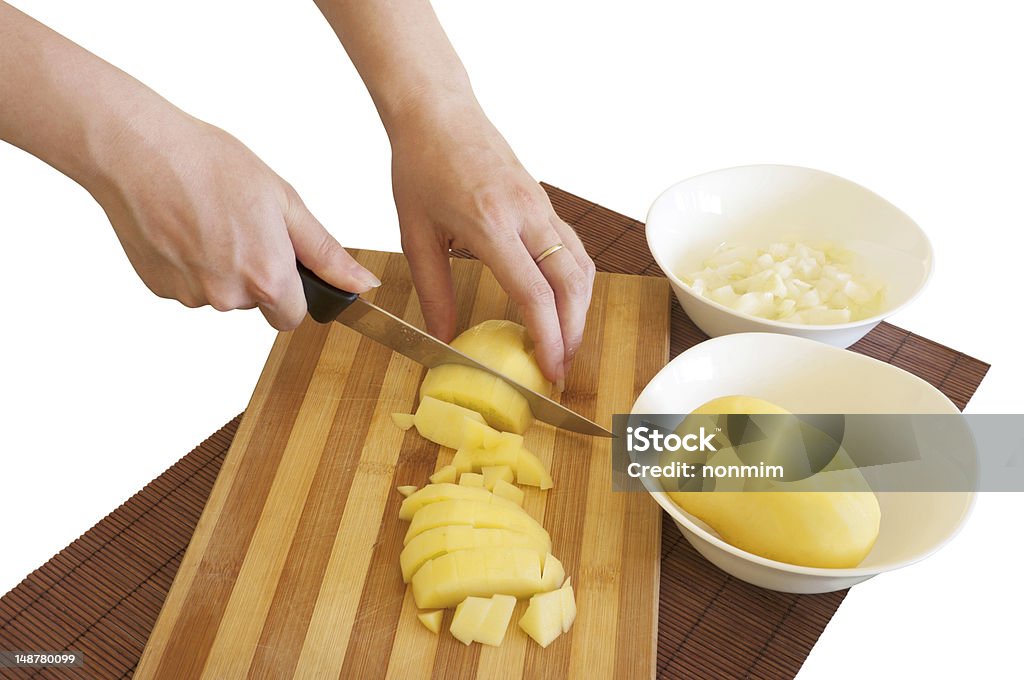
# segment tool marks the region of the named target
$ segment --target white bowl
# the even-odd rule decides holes
[[[851,346],[886,317],[908,303],[922,290],[932,270],[932,247],[922,230],[907,215],[876,194],[848,180],[814,169],[777,165],[753,165],[720,170],[687,179],[669,188],[656,199],[648,214],[646,228],[648,244],[655,260],[669,279],[684,311],[710,337],[742,332],[773,332],[805,337],[841,347]],[[830,241],[841,245],[857,254],[865,272],[886,283],[887,292],[883,311],[875,316],[844,324],[808,325],[768,320],[740,313],[693,292],[678,275],[701,270],[704,260],[722,243],[743,244],[758,247],[785,240]]]
[[[715,397],[740,394],[763,398],[795,413],[960,413],[954,404],[931,384],[901,369],[861,355],[800,338],[776,334],[745,333],[708,340],[678,355],[651,380],[632,407],[633,414],[686,414]],[[709,526],[678,507],[666,493],[649,488],[651,495],[676,523],[685,538],[708,560],[733,576],[764,588],[795,593],[821,593],[847,588],[880,573],[909,565],[935,552],[958,532],[974,504],[973,492],[886,492],[877,494],[881,510],[880,532],[874,547],[858,567],[838,569],[804,567],[763,558],[726,543]]]

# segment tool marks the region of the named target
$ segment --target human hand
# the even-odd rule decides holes
[[[161,101],[156,110],[133,119],[143,122],[128,125],[104,153],[106,178],[85,184],[104,209],[131,263],[146,285],[158,296],[175,299],[189,307],[209,305],[220,311],[258,307],[271,325],[280,330],[291,330],[303,320],[307,306],[295,263],[296,258],[330,284],[358,294],[381,284],[375,276],[357,263],[309,212],[294,189],[240,142],[222,130],[188,116]]]
[[[475,104],[469,105],[418,106],[389,128],[393,151],[392,172],[394,194],[404,246],[429,333],[448,341],[455,332],[455,300],[448,253],[451,248],[466,248],[485,263],[521,310],[535,347],[542,372],[554,382],[562,382],[582,339],[596,269],[575,232],[556,215],[544,190],[525,170],[508,145]],[[534,261],[545,249],[560,242],[565,246],[538,264]]]

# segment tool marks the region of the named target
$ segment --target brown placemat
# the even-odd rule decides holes
[[[83,668],[33,670],[0,669],[0,677],[130,678],[238,426],[238,416],[0,599],[0,650],[83,651],[87,662]],[[664,678],[792,678],[845,596],[845,592],[808,596],[789,595],[760,589],[730,577],[700,558],[667,517],[663,516],[661,587],[659,619],[658,672]],[[989,365],[884,322],[852,349],[911,371],[935,385],[962,409],[978,387]],[[602,272],[661,274],[647,250],[642,223],[545,184],[556,211],[576,229]],[[671,351],[673,356],[705,339],[674,302]]]

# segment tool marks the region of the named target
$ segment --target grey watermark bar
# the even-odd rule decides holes
[[[758,415],[636,414],[614,416],[612,445],[613,489],[617,491],[836,491],[919,492],[1024,491],[1024,414],[774,414]]]
[[[16,651],[0,651],[0,668],[42,668],[62,666],[67,667],[81,667],[84,663],[84,655],[78,651],[40,651],[18,650]]]

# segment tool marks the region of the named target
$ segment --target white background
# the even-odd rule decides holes
[[[441,2],[437,10],[468,67],[484,106],[536,177],[640,219],[658,192],[681,178],[720,167],[759,162],[801,164],[835,172],[874,189],[916,218],[934,242],[938,267],[926,293],[891,321],[994,364],[970,406],[971,412],[1020,412],[1022,205],[1020,66],[1024,61],[1018,26],[1000,3],[868,2],[646,2],[622,3],[566,2]],[[133,273],[101,211],[79,187],[19,150],[0,144],[0,316],[3,320],[0,453],[0,592],[4,592],[245,407],[273,338],[258,313],[194,311],[152,297]],[[121,0],[15,0],[18,6],[143,80],[183,108],[236,134],[297,188],[313,211],[348,246],[398,250],[399,241],[389,185],[389,148],[370,101],[332,33],[311,2],[214,0],[144,3]],[[1019,525],[1024,495],[984,495],[963,534],[928,561],[855,587],[806,662],[803,678],[1004,676],[1019,672],[1020,563]]]

